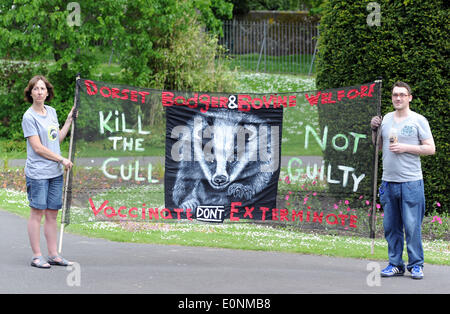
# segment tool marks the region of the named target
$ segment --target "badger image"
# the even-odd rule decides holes
[[[172,201],[177,208],[190,209],[194,215],[198,206],[209,205],[221,205],[229,207],[231,202],[242,202],[242,206],[253,204],[263,197],[259,193],[266,188],[276,174],[275,183],[278,179],[279,167],[279,149],[280,126],[272,126],[262,119],[253,114],[230,110],[216,110],[201,114],[195,114],[186,124],[173,127],[170,137],[178,141],[171,147],[171,158],[179,163],[172,192]]]

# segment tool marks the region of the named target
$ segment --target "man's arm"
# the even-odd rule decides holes
[[[381,130],[379,130],[380,126],[381,126],[382,118],[378,116],[374,116],[371,120],[372,138],[372,142],[375,146],[377,135],[377,133],[378,129],[381,133]],[[380,136],[379,147],[380,151],[382,149],[382,145],[381,134]]]
[[[389,147],[390,151],[394,152],[395,153],[409,153],[419,155],[431,155],[435,154],[435,145],[433,137],[430,138],[425,140],[422,140],[420,145],[403,144],[401,143],[390,144]]]

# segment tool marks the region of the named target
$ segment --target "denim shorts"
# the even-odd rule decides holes
[[[48,209],[58,210],[62,208],[63,175],[54,178],[46,179],[33,179],[26,176],[26,181],[27,193],[30,207],[43,210]]]

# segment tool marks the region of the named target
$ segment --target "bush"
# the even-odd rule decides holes
[[[166,89],[179,90],[193,89],[197,91],[214,92],[233,91],[237,84],[231,71],[225,66],[224,61],[223,49],[219,46],[217,37],[211,36],[202,30],[195,20],[191,20],[187,22],[191,27],[174,34],[174,38],[171,42],[167,53],[161,62],[162,71],[159,72],[163,79],[164,84],[162,84]]]
[[[354,85],[375,80],[379,75],[383,78],[382,111],[383,115],[392,110],[391,89],[394,82],[400,80],[409,83],[413,91],[413,98],[411,109],[425,116],[429,121],[436,145],[436,155],[422,157],[422,165],[428,210],[437,202],[443,204],[438,210],[447,214],[450,195],[447,190],[450,168],[448,160],[449,152],[448,133],[447,128],[449,124],[448,103],[450,87],[446,76],[449,72],[448,53],[448,42],[441,41],[449,34],[448,7],[444,0],[394,1],[381,0],[376,2],[380,5],[380,26],[370,26],[367,22],[368,15],[374,12],[366,8],[370,0],[357,2],[353,1],[331,0],[326,5],[320,26],[319,48],[317,71],[317,85],[319,89]]]
[[[120,51],[119,61],[124,71],[121,83],[150,88],[207,91],[222,91],[232,86],[232,80],[228,69],[224,68],[221,62],[217,62],[216,57],[220,56],[219,46],[216,38],[209,35],[204,29],[208,28],[217,34],[219,33],[217,22],[213,23],[210,11],[206,5],[210,1],[169,1],[156,6],[151,11],[145,10],[145,1],[140,0],[127,3],[127,14],[123,16],[121,23],[124,27],[120,39],[112,42],[115,50]],[[216,6],[222,3],[223,15],[230,17],[233,8],[222,0],[213,2]],[[199,10],[194,6],[198,5]]]

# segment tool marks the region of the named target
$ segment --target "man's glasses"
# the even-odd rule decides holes
[[[409,96],[408,94],[401,93],[399,94],[392,94],[392,97],[395,98],[399,97],[402,98]]]

